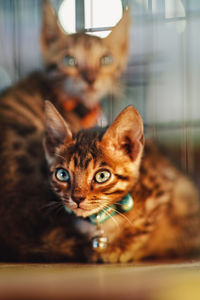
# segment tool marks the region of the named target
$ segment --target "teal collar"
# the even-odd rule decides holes
[[[120,213],[124,213],[128,212],[133,208],[134,204],[133,198],[132,198],[130,194],[127,194],[122,200],[111,205],[102,210],[96,214],[92,214],[92,215],[88,217],[89,221],[94,225],[102,224],[103,223],[112,217],[119,212]],[[65,210],[69,213],[73,212],[65,206]]]
[[[101,224],[103,223],[119,212],[120,213],[124,213],[128,212],[133,208],[134,204],[133,198],[132,198],[130,194],[127,194],[123,199],[115,204],[113,204],[107,207],[96,214],[92,214],[92,215],[88,217],[91,223],[95,225]]]

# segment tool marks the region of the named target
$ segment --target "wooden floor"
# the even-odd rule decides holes
[[[200,299],[200,259],[199,261],[151,263],[141,263],[122,265],[91,265],[69,264],[0,264],[0,299],[5,300],[10,299],[14,300],[43,299],[51,300],[70,299],[97,300],[101,299],[144,300],[148,299],[153,300],[193,300]]]

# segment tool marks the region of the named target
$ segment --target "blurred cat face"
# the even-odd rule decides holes
[[[121,70],[119,66],[119,62],[113,50],[108,47],[102,39],[83,34],[76,34],[68,37],[65,42],[63,40],[63,52],[57,64],[60,71],[67,76],[65,81],[66,89],[69,94],[77,96],[82,99],[82,100],[87,107],[91,107],[96,104],[99,100],[106,95],[113,94],[118,94],[120,88],[117,80],[121,74]]]
[[[122,73],[126,66],[128,42],[128,14],[126,13],[119,23],[114,28],[109,36],[103,39],[82,33],[73,34],[69,35],[63,32],[59,26],[56,16],[48,2],[45,2],[44,11],[43,29],[42,31],[41,42],[43,54],[46,65],[54,65],[61,74],[66,75],[66,79],[64,82],[64,87],[66,90],[68,95],[79,97],[87,107],[93,107],[100,99],[106,95],[118,95],[120,91],[120,87],[118,83],[118,79]]]

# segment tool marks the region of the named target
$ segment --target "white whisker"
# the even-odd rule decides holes
[[[117,202],[116,201],[115,205],[122,206],[124,204]]]
[[[134,225],[133,224],[129,219],[129,218],[122,213],[117,210],[115,210],[115,209],[111,207],[111,209],[121,216],[126,220],[127,220],[130,225]]]
[[[41,209],[50,208],[53,206],[59,205],[59,202],[55,201],[53,201],[41,207]]]
[[[113,221],[117,226],[119,229],[119,224],[118,223],[113,216],[109,213],[103,208],[102,210],[103,210],[105,214],[107,214],[110,218],[111,216],[111,218]]]

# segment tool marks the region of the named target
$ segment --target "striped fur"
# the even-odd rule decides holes
[[[135,208],[125,215],[117,215],[104,223],[102,227],[109,238],[110,243],[107,249],[101,253],[94,253],[88,258],[92,261],[101,260],[105,262],[125,262],[150,257],[183,256],[199,249],[200,239],[198,235],[199,227],[199,211],[198,194],[193,184],[182,174],[172,166],[168,159],[161,154],[155,146],[147,142],[143,153],[143,128],[141,119],[135,108],[127,107],[108,129],[101,129],[82,131],[72,137],[68,132],[64,139],[60,141],[60,146],[56,145],[55,151],[51,160],[50,167],[52,174],[52,188],[60,186],[60,190],[56,192],[63,204],[73,211],[76,216],[86,217],[107,207],[123,198],[127,193],[131,193],[135,202]],[[55,176],[57,168],[64,168],[69,172],[70,178],[69,182],[60,182]],[[107,182],[101,183],[95,182],[95,174],[104,170],[108,171],[112,174]],[[54,118],[53,131],[47,129],[46,140],[60,128]],[[51,128],[49,116],[47,111],[46,122]],[[65,121],[57,115],[58,123]],[[48,109],[53,109],[49,102]]]
[[[142,121],[136,110],[131,107],[126,108],[108,129],[103,128],[87,130],[82,130],[73,134],[70,129],[70,123],[65,121],[51,103],[46,103],[44,116],[44,104],[42,95],[49,93],[53,95],[52,85],[41,85],[43,77],[38,81],[38,75],[33,75],[6,92],[0,97],[0,163],[1,167],[0,178],[0,261],[77,261],[127,262],[150,257],[182,256],[191,253],[199,247],[199,208],[197,191],[191,182],[172,166],[168,160],[153,146],[146,143],[144,148],[143,128]],[[99,254],[92,250],[90,241],[95,232],[96,228],[83,218],[119,200],[129,191],[132,195],[135,202],[134,209],[123,215],[118,214],[104,223],[103,228],[109,239],[109,244],[107,250]],[[107,182],[99,184],[95,181],[95,175],[101,170],[107,170],[112,174]],[[56,176],[57,168],[64,168],[70,173],[70,182],[60,182]],[[65,206],[73,210],[74,214],[65,213]],[[45,155],[48,162],[48,167],[45,161]]]
[[[43,22],[41,39],[42,53],[47,67],[52,68],[53,65],[55,73],[62,75],[64,79],[62,88],[66,91],[69,97],[75,96],[81,99],[85,106],[90,108],[96,105],[99,100],[108,95],[118,96],[121,92],[122,85],[119,81],[119,78],[126,67],[128,46],[128,39],[130,18],[128,12],[125,12],[123,17],[113,29],[110,35],[103,39],[98,37],[89,35],[82,33],[70,34],[64,33],[59,24],[56,13],[52,8],[50,2],[46,0],[44,6]],[[76,67],[68,66],[65,62],[65,57],[69,55],[72,56],[76,61]],[[107,65],[101,65],[101,59],[106,55],[112,55],[113,59],[112,63]]]
[[[33,261],[86,261],[90,250],[87,237],[77,230],[73,216],[67,217],[60,201],[52,191],[48,181],[49,171],[46,164],[42,142],[44,134],[44,100],[48,99],[52,102],[68,123],[73,134],[83,127],[82,120],[96,103],[106,94],[118,94],[118,79],[126,65],[128,37],[128,19],[126,15],[113,30],[108,39],[101,39],[83,34],[68,35],[63,33],[58,24],[56,16],[49,2],[45,0],[41,40],[42,52],[46,67],[45,71],[35,72],[4,92],[0,96],[0,164],[1,168],[0,177],[0,260]],[[104,54],[113,54],[114,60],[112,66],[100,67],[98,63]],[[63,59],[68,54],[75,56],[78,62],[78,68],[67,68]],[[63,110],[68,99],[78,103],[74,110],[69,111]],[[91,157],[82,164],[82,169],[89,166]],[[73,160],[77,166],[80,162],[78,156]],[[124,42],[121,44],[121,34],[124,30]],[[60,193],[60,185],[54,186],[56,191]],[[114,44],[120,46],[112,48]],[[66,228],[71,228],[67,232]]]

